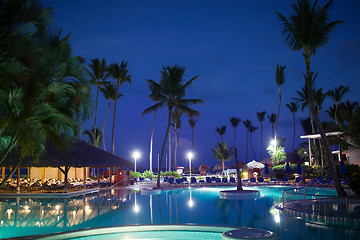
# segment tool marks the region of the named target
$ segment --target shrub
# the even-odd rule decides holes
[[[355,193],[359,196],[360,196],[360,172],[353,172],[349,177],[349,185],[350,187],[353,191]]]
[[[139,172],[135,172],[131,171],[131,178],[137,178],[141,177],[141,173]]]
[[[146,170],[146,171],[142,173],[142,177],[147,178],[151,178],[149,177],[154,178],[155,177],[154,173],[149,171],[150,170]]]
[[[285,173],[286,164],[281,164],[283,165],[280,165],[272,167],[272,172],[273,176],[277,179],[281,179],[286,176],[290,179],[293,179],[294,177],[294,175],[292,174],[296,173],[297,165],[298,164],[290,164],[290,173]]]

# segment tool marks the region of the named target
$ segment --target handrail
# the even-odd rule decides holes
[[[106,190],[110,189],[117,185],[125,180],[125,178],[115,184],[107,188]]]

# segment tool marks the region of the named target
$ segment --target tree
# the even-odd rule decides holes
[[[119,98],[123,96],[120,92],[116,92],[116,87],[114,83],[108,82],[101,87],[100,90],[103,94],[104,98],[108,100],[109,101],[106,113],[105,118],[102,129],[101,134],[102,132],[102,137],[103,147],[106,152],[105,136],[104,133],[110,107],[112,102],[115,101],[116,98]]]
[[[116,80],[116,92],[115,90],[116,96],[114,102],[113,120],[112,127],[112,133],[111,152],[113,154],[115,154],[114,136],[115,130],[115,124],[116,108],[118,97],[117,95],[119,91],[120,86],[127,82],[131,84],[131,76],[127,68],[127,62],[122,61],[120,65],[116,63],[114,63],[110,64],[110,66],[106,68],[109,75],[115,80]]]
[[[194,141],[193,135],[194,137],[194,130],[196,123],[198,120],[193,117],[190,117],[189,121],[188,119],[189,124],[192,129],[192,153],[193,151],[194,146],[194,142],[193,139]]]
[[[246,164],[248,161],[248,142],[250,129],[251,125],[252,125],[250,120],[245,120],[247,121],[243,121],[243,123],[246,129],[247,129],[247,133],[246,146]]]
[[[93,58],[95,59],[91,59],[91,64],[89,64],[90,70],[86,68],[85,68],[89,75],[90,75],[91,79],[90,81],[93,86],[94,84],[97,88],[96,98],[95,103],[95,112],[93,129],[94,131],[92,136],[96,137],[96,132],[95,132],[97,128],[96,125],[97,118],[98,98],[100,90],[101,87],[106,83],[105,80],[108,76],[108,73],[106,73],[106,61],[103,57],[101,61],[97,58]],[[92,142],[94,143],[96,142],[95,138]]]
[[[174,169],[176,169],[177,163],[177,152],[179,137],[179,130],[181,126],[181,120],[182,112],[181,112],[176,109],[172,112],[172,117],[174,129],[175,141],[174,161]]]
[[[276,114],[273,113],[269,116],[268,114],[267,116],[270,122],[271,122],[272,128],[272,135],[274,138],[274,123],[275,123],[277,118]]]
[[[147,97],[149,98],[155,102],[155,104],[159,101],[161,100],[160,90],[161,89],[156,86],[158,85],[154,85],[152,80],[147,80],[148,85],[151,91],[150,95]],[[150,172],[153,172],[152,168],[153,156],[153,145],[154,133],[156,114],[156,108],[154,111],[154,116],[152,126],[151,136],[150,143],[150,151],[149,155],[150,165]]]
[[[231,117],[230,120],[230,122],[232,126],[234,129],[234,135],[233,148],[235,148],[236,134],[236,129],[238,125],[241,121],[241,119],[237,117]]]
[[[294,152],[295,140],[295,135],[296,125],[295,118],[295,114],[298,110],[300,106],[301,105],[297,102],[289,102],[291,103],[287,103],[286,106],[292,114],[293,116],[293,123],[294,127],[293,134],[293,141],[292,152]]]
[[[1,20],[0,39],[0,139],[1,143],[0,150],[0,163],[13,151],[17,161],[10,172],[0,184],[0,189],[18,168],[25,157],[30,157],[35,161],[42,155],[45,150],[46,141],[49,140],[58,147],[66,147],[70,138],[78,134],[81,122],[89,118],[91,110],[90,87],[84,77],[80,57],[72,57],[71,52],[71,47],[69,43],[69,34],[61,38],[61,31],[57,34],[50,34],[48,30],[48,21],[51,17],[51,8],[46,9],[37,1],[4,1],[0,9]]]
[[[291,15],[288,19],[279,13],[276,12],[280,19],[283,29],[282,31],[285,36],[285,40],[289,48],[293,51],[301,51],[303,57],[304,57],[306,68],[306,86],[309,92],[309,104],[310,110],[315,119],[315,123],[320,133],[322,139],[324,143],[327,154],[329,164],[334,182],[335,187],[339,196],[347,196],[342,186],[338,177],[330,145],[323,129],[319,118],[315,113],[313,86],[312,77],[313,73],[310,65],[312,56],[316,54],[316,50],[326,45],[329,40],[329,36],[336,26],[343,22],[339,20],[335,21],[330,21],[330,19],[328,11],[333,1],[331,0],[324,6],[318,6],[316,0],[312,6],[311,5],[309,0],[298,0],[296,4],[292,4],[292,7],[295,13]]]
[[[263,112],[257,112],[257,116],[259,120],[260,124],[261,136],[261,149],[260,154],[261,152],[261,156],[260,160],[264,159],[263,158],[263,130],[262,132],[263,127],[261,126],[263,126],[263,122],[265,119],[265,117],[266,111],[261,111]]]
[[[98,148],[101,143],[103,139],[102,140],[102,135],[100,130],[101,129],[97,128],[95,130],[92,128],[89,130],[85,130],[83,131],[83,135],[87,135],[89,138],[89,144],[90,144]],[[94,135],[95,132],[95,137]]]
[[[314,101],[316,110],[316,114],[319,116],[320,111],[322,107],[322,105],[327,96],[327,94],[325,94],[321,91],[324,89],[320,88],[318,89],[314,89]]]
[[[279,163],[286,160],[286,154],[285,150],[283,146],[269,146],[267,149],[268,152],[272,160],[272,162],[274,166],[279,165]]]
[[[259,128],[257,127],[256,127],[252,125],[251,125],[249,129],[250,135],[250,145],[252,149],[254,158],[255,160],[257,159],[256,156],[252,143],[252,134]]]
[[[334,90],[330,90],[326,93],[335,101],[335,123],[338,124],[339,124],[338,113],[338,105],[339,103],[342,99],[346,92],[347,93],[349,90],[349,88],[342,85],[338,86],[340,87],[335,87],[335,89]]]
[[[220,135],[221,139],[222,142],[223,140],[223,135],[225,134],[226,130],[226,126],[224,125],[219,127],[218,126],[215,130],[215,132],[216,132]]]
[[[276,70],[276,82],[278,86],[279,94],[279,103],[277,117],[276,122],[275,135],[275,139],[277,138],[278,124],[280,114],[281,98],[281,90],[280,86],[284,84],[285,82],[285,78],[284,71],[286,67],[287,66],[282,66],[278,64]]]
[[[223,175],[225,171],[224,167],[225,161],[229,161],[232,156],[233,152],[233,148],[228,148],[228,146],[226,142],[220,142],[216,144],[215,145],[215,149],[211,149],[213,153],[213,155],[218,161],[222,163],[223,170],[222,173]]]
[[[185,83],[183,77],[185,71],[185,67],[181,67],[174,65],[176,66],[163,68],[161,72],[161,76],[160,83],[157,83],[151,80],[154,85],[160,89],[160,101],[152,106],[144,110],[143,115],[154,111],[166,105],[167,105],[168,114],[168,118],[166,131],[162,147],[157,179],[157,188],[160,188],[160,177],[161,167],[164,156],[166,143],[170,129],[171,119],[171,113],[173,109],[177,109],[182,111],[190,116],[194,116],[199,115],[199,112],[190,108],[189,106],[204,102],[200,99],[183,99],[186,95],[186,90],[190,87],[192,83],[198,76],[193,77]]]

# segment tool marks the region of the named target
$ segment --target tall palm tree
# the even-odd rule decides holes
[[[127,68],[127,62],[122,61],[120,65],[116,63],[114,63],[110,64],[110,66],[106,68],[109,75],[115,80],[116,80],[116,96],[114,102],[113,120],[112,127],[112,136],[111,149],[111,153],[115,154],[114,136],[115,130],[115,125],[116,107],[118,98],[117,94],[119,90],[120,86],[127,82],[131,84],[131,76]]]
[[[261,152],[261,156],[260,160],[264,159],[263,158],[263,132],[262,130],[263,122],[265,119],[266,111],[261,111],[263,112],[257,112],[257,116],[259,120],[260,124],[261,136],[261,149],[260,154]]]
[[[176,169],[177,163],[177,152],[179,137],[179,130],[181,126],[181,120],[182,112],[181,112],[176,109],[172,112],[172,119],[174,128],[175,142],[174,159],[174,169]]]
[[[318,6],[316,0],[311,7],[310,0],[298,0],[296,4],[292,4],[292,7],[295,13],[290,15],[289,19],[277,12],[276,12],[280,19],[283,29],[283,33],[285,36],[285,40],[292,51],[301,51],[303,57],[304,57],[306,68],[306,86],[309,92],[309,104],[310,110],[315,119],[315,123],[319,131],[325,146],[329,164],[334,182],[335,187],[339,196],[347,196],[339,180],[334,162],[330,145],[322,126],[319,118],[315,113],[313,88],[312,77],[313,73],[310,66],[311,60],[311,56],[316,54],[316,50],[326,45],[329,40],[330,33],[334,30],[334,28],[343,22],[339,20],[335,21],[330,21],[330,19],[328,11],[333,1],[331,0],[323,6]]]
[[[97,88],[96,98],[95,103],[95,112],[93,128],[92,128],[94,131],[92,136],[96,137],[96,132],[95,132],[97,128],[96,125],[97,118],[98,98],[100,90],[101,87],[106,83],[105,80],[108,76],[108,74],[106,71],[106,61],[103,57],[101,61],[100,62],[99,58],[93,58],[95,59],[91,59],[91,64],[89,64],[90,71],[89,69],[85,68],[88,74],[90,75],[91,79],[90,81],[92,85],[96,86]],[[96,143],[95,139],[91,142]]]
[[[148,85],[151,91],[151,93],[148,97],[156,103],[161,100],[160,90],[161,89],[156,86],[158,85],[154,85],[152,80],[147,80]],[[156,115],[156,108],[154,111],[154,116],[152,126],[151,136],[150,145],[150,151],[149,155],[150,165],[150,172],[153,172],[152,167],[153,163],[153,147],[154,131]]]
[[[233,146],[231,147],[235,148],[236,134],[236,129],[238,125],[241,121],[241,119],[237,117],[232,117],[231,116],[230,121],[231,124],[234,129],[234,135]],[[231,167],[232,165],[232,159],[231,161]]]
[[[350,102],[348,99],[346,102],[342,102],[339,106],[339,115],[340,125],[342,124],[344,120],[347,121],[350,119],[353,114],[357,109],[359,106],[358,102]]]
[[[192,129],[192,153],[193,151],[194,147],[194,143],[193,139],[194,141],[193,135],[194,137],[194,129],[196,125],[196,123],[198,120],[193,117],[190,117],[189,121],[188,119],[189,124]]]
[[[225,170],[225,161],[229,161],[233,154],[233,148],[228,148],[228,146],[226,142],[220,142],[216,144],[215,145],[215,149],[211,149],[213,153],[213,155],[218,161],[222,163],[222,167],[223,169],[222,174],[224,174]]]
[[[281,90],[280,86],[284,84],[285,82],[285,78],[284,71],[286,67],[286,65],[284,66],[282,66],[278,64],[276,70],[276,77],[275,77],[277,85],[278,85],[279,95],[279,104],[278,109],[276,122],[275,135],[275,139],[277,138],[278,124],[280,114],[281,98]]]
[[[250,120],[246,120],[244,121],[243,122],[243,123],[246,129],[247,129],[247,133],[246,146],[246,164],[248,161],[248,143],[250,128],[252,124]]]
[[[335,101],[335,123],[337,124],[339,123],[338,114],[338,105],[341,100],[342,102],[343,97],[349,90],[349,88],[342,85],[338,86],[340,87],[335,87],[335,89],[334,90],[330,90],[326,93]]]
[[[174,65],[176,66],[163,68],[161,72],[161,78],[159,83],[152,81],[160,90],[160,101],[152,106],[144,110],[143,115],[152,112],[157,109],[167,105],[168,114],[168,118],[166,131],[162,147],[160,160],[157,179],[157,187],[160,188],[160,174],[162,163],[164,156],[166,143],[170,129],[171,121],[171,113],[173,109],[177,109],[182,111],[190,116],[194,116],[199,115],[199,112],[190,108],[191,105],[204,102],[200,99],[183,99],[186,95],[186,90],[190,87],[192,83],[198,76],[196,76],[184,83],[183,74],[184,76],[185,68],[181,67]]]
[[[223,135],[225,134],[226,130],[226,126],[224,125],[219,127],[218,126],[215,130],[215,132],[216,132],[220,135],[221,139],[221,143],[223,140]]]
[[[271,122],[272,128],[272,135],[274,138],[274,125],[276,121],[277,117],[277,115],[273,113],[269,116],[268,114],[267,116],[270,122]]]
[[[318,89],[314,89],[314,101],[316,110],[316,114],[319,116],[320,111],[322,107],[322,105],[327,96],[327,94],[325,94],[321,91],[324,89],[320,88]]]
[[[104,98],[108,100],[108,105],[101,133],[102,133],[103,147],[106,152],[105,136],[104,131],[105,131],[105,127],[107,120],[110,107],[112,102],[117,98],[124,96],[119,92],[116,93],[116,86],[114,83],[108,82],[100,88],[100,90],[103,94]]]
[[[292,152],[294,152],[295,140],[295,133],[296,127],[295,122],[296,124],[295,119],[295,114],[298,110],[300,106],[301,105],[297,102],[289,102],[291,103],[287,103],[286,106],[292,114],[293,116],[293,123],[294,127],[293,134],[293,141]]]
[[[251,125],[249,129],[250,135],[250,145],[252,149],[253,155],[255,160],[257,160],[256,156],[252,143],[252,134],[259,128],[257,127],[256,127],[252,125]]]

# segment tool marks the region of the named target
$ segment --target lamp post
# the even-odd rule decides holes
[[[135,163],[134,168],[134,172],[136,172],[136,164],[137,158],[141,157],[140,156],[140,152],[136,150],[136,151],[133,152],[134,162]]]
[[[191,161],[193,157],[193,152],[189,151],[191,152],[188,152],[187,156],[189,160],[189,165],[190,177],[191,179]]]

